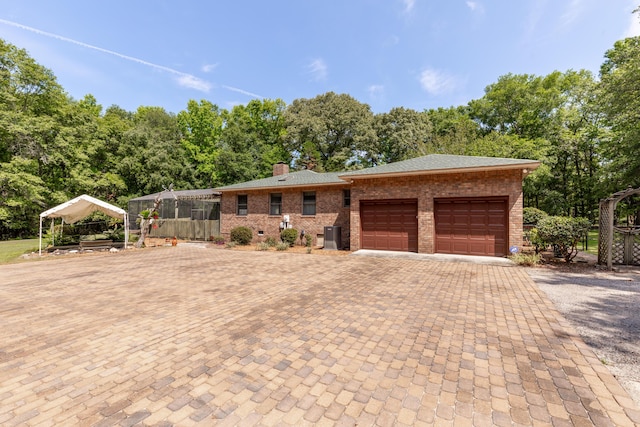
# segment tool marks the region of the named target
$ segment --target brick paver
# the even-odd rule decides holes
[[[332,425],[632,425],[640,422],[640,413],[623,389],[520,268],[398,259],[234,251],[180,245],[174,248],[161,248],[113,254],[98,254],[0,266],[0,425],[30,425],[296,425],[305,424]]]

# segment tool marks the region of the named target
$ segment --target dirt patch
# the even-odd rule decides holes
[[[568,264],[547,259],[545,263],[539,267],[527,269],[528,273],[580,335],[587,345],[591,347],[603,364],[607,365],[612,373],[629,393],[639,407],[640,403],[640,267],[619,267],[612,271],[598,269],[592,257],[581,255],[586,261]]]

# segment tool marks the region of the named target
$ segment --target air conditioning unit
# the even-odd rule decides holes
[[[337,250],[342,248],[341,235],[341,226],[324,226],[324,250]]]

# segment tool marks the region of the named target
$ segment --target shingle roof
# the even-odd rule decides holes
[[[269,188],[310,186],[327,185],[346,184],[346,182],[338,177],[340,172],[319,173],[307,170],[290,173],[284,175],[274,176],[256,180],[234,184],[214,189],[220,191],[228,191]]]
[[[451,155],[433,154],[406,160],[382,165],[365,169],[340,173],[339,176],[345,179],[352,178],[385,175],[398,175],[443,172],[450,172],[454,170],[477,169],[496,169],[525,167],[534,169],[540,164],[536,160],[503,158]]]
[[[308,186],[345,184],[350,179],[380,176],[406,175],[445,172],[449,172],[461,170],[482,170],[493,169],[526,168],[534,169],[539,166],[539,162],[534,160],[503,158],[450,155],[434,154],[378,166],[360,170],[339,172],[319,173],[307,170],[240,183],[217,188],[216,191],[231,191]]]

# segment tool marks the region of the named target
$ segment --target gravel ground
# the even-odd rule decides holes
[[[600,360],[608,366],[611,372],[628,392],[640,408],[640,268],[620,267],[613,272],[600,270],[589,264],[566,266],[559,264],[548,265],[528,269],[529,274],[581,336],[585,342],[592,348]]]

